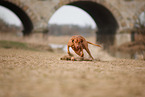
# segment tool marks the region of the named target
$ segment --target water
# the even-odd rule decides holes
[[[67,52],[67,45],[59,44],[49,44],[49,46],[53,49],[60,49],[65,52]],[[71,49],[70,47],[70,51],[74,51]]]

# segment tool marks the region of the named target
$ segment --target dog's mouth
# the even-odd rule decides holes
[[[81,48],[75,48],[76,51],[81,51]]]

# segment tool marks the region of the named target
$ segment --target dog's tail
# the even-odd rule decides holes
[[[95,44],[88,41],[86,42],[95,46],[101,47],[101,45]]]

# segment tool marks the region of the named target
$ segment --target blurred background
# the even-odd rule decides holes
[[[144,0],[116,0],[118,1],[113,0],[107,1],[108,0],[100,1],[90,0],[86,1],[78,0],[36,0],[38,1],[32,0],[0,0],[0,41],[1,47],[11,48],[9,43],[7,47],[2,45],[7,43],[4,42],[20,42],[35,45],[49,46],[50,48],[57,49],[62,49],[65,53],[67,43],[69,39],[72,35],[81,35],[85,37],[89,41],[97,44],[101,44],[104,50],[108,52],[111,55],[115,57],[122,58],[141,59],[145,60],[145,4]]]
[[[0,97],[109,97],[145,97],[145,0],[0,0]],[[70,57],[67,53],[67,44],[69,40],[74,35],[81,35],[86,38],[87,41],[101,45],[101,48],[95,46],[89,45],[89,49],[94,59],[95,60],[89,60],[88,54],[84,51],[84,59],[79,61],[69,61]],[[73,58],[79,59],[78,56]],[[73,53],[72,49],[70,53]]]

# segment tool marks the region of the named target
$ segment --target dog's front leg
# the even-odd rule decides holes
[[[70,46],[68,44],[67,49],[67,54],[68,52],[69,56],[73,56],[73,54],[71,54],[69,48]]]
[[[81,55],[79,56],[84,57],[83,48],[81,48]]]

